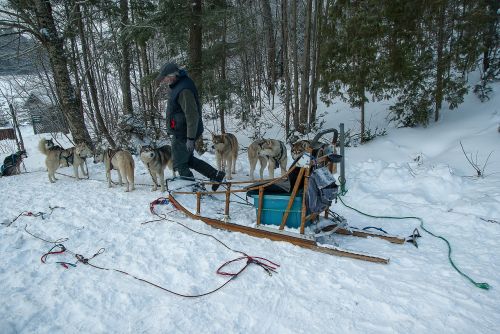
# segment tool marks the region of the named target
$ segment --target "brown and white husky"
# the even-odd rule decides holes
[[[39,150],[42,154],[46,155],[45,164],[47,168],[49,181],[53,184],[56,180],[55,175],[56,170],[60,167],[66,167],[73,166],[74,174],[75,177],[78,181],[80,178],[78,168],[80,168],[84,176],[88,176],[88,172],[84,168],[85,158],[92,156],[92,151],[86,143],[82,142],[71,148],[63,149],[59,146],[54,145],[53,140],[41,139],[38,145]]]
[[[118,173],[119,185],[122,186],[123,184],[123,178],[125,178],[126,186],[127,186],[125,191],[127,192],[135,189],[134,177],[134,173],[135,163],[131,154],[129,151],[120,149],[118,150],[107,149],[101,152],[100,152],[94,156],[94,163],[104,162],[106,171],[106,176],[108,183],[108,187],[112,188],[111,170],[115,169]]]

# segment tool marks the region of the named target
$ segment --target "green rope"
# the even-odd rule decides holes
[[[400,219],[417,219],[420,223],[420,228],[432,236],[438,238],[442,240],[447,244],[448,250],[448,258],[450,263],[455,270],[461,275],[467,279],[473,284],[477,287],[486,290],[490,290],[490,285],[487,283],[479,283],[474,281],[474,280],[464,273],[456,266],[451,257],[452,249],[450,244],[448,240],[442,236],[436,235],[424,227],[424,222],[422,218],[414,216],[406,216],[402,217],[390,216],[377,216],[365,213],[346,204],[342,200],[341,196],[344,196],[347,191],[346,191],[338,197],[342,204],[347,207],[363,215],[374,218]]]

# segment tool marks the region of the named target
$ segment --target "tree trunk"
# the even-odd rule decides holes
[[[285,114],[285,133],[287,139],[290,135],[290,92],[291,88],[290,75],[289,61],[288,32],[288,0],[282,0],[282,38],[283,70],[285,82],[285,94],[284,98]]]
[[[360,107],[361,114],[360,125],[360,140],[361,144],[364,143],[365,135],[365,103],[364,98],[363,100]]]
[[[128,40],[125,35],[125,30],[129,23],[128,11],[129,7],[128,4],[128,0],[120,0],[121,27],[120,30],[121,31],[120,38],[120,45],[122,56],[121,87],[123,99],[123,113],[126,115],[133,115],[133,110],[131,92],[130,67],[131,67],[130,62],[129,44]]]
[[[490,60],[491,56],[495,53],[495,46],[493,42],[494,40],[498,22],[497,14],[500,6],[498,0],[487,0],[486,3],[488,8],[487,12],[488,18],[487,28],[485,33],[484,42],[483,64],[482,65],[484,75],[490,67]]]
[[[307,3],[305,28],[304,47],[304,51],[302,65],[303,66],[302,71],[301,89],[300,100],[300,107],[299,130],[301,133],[305,133],[307,129],[308,121],[309,90],[310,70],[311,66],[310,57],[311,26],[312,8],[312,0],[308,0]]]
[[[318,87],[318,73],[319,60],[321,49],[321,29],[323,13],[323,0],[315,0],[315,9],[316,9],[314,22],[313,29],[313,56],[311,76],[311,84],[310,109],[309,120],[308,125],[310,130],[311,126],[316,124],[317,99]]]
[[[107,128],[104,122],[100,108],[97,89],[94,77],[89,62],[89,57],[91,57],[90,50],[88,47],[87,40],[85,34],[84,26],[79,3],[75,1],[75,6],[76,16],[82,49],[82,56],[84,64],[85,76],[87,80],[94,109],[95,115],[97,121],[98,129],[105,137],[113,149],[115,149],[116,145]]]
[[[100,140],[101,135],[98,130],[93,111],[91,100],[89,95],[87,82],[83,77],[80,81],[80,73],[83,72],[81,63],[80,61],[79,52],[75,36],[71,36],[70,40],[71,50],[72,48],[71,57],[72,57],[71,61],[74,73],[77,90],[79,96],[79,100],[82,102],[81,105],[82,112],[87,116],[91,123],[91,130],[96,134],[98,143]],[[87,104],[87,108],[85,108],[83,103],[82,92],[83,92]]]
[[[51,66],[57,91],[60,107],[68,122],[75,143],[86,142],[90,145],[92,144],[88,131],[85,125],[83,114],[81,113],[80,102],[77,98],[72,84],[69,75],[66,56],[64,52],[63,40],[58,35],[52,14],[52,8],[50,2],[41,0],[35,0],[36,17],[41,34],[41,41],[47,52]]]
[[[268,90],[273,97],[275,93],[276,72],[275,67],[275,56],[276,50],[274,34],[273,16],[272,15],[271,8],[269,0],[261,0],[261,2],[263,13],[263,21],[265,28],[266,39],[267,45],[267,62],[268,84]]]
[[[360,113],[361,111],[360,120],[360,142],[362,145],[365,141],[365,106],[366,100],[365,96],[366,92],[365,78],[364,77],[360,77],[359,97],[360,101]],[[363,68],[363,65],[359,65],[360,68]]]
[[[436,123],[439,119],[439,113],[442,107],[444,78],[445,67],[444,60],[445,28],[445,17],[447,5],[447,1],[444,1],[441,5],[438,15],[438,27],[437,42],[436,49],[437,47],[436,74],[435,101],[435,115],[434,120]]]
[[[299,85],[298,62],[297,39],[297,0],[292,0],[291,5],[291,32],[290,46],[292,53],[293,75],[294,84],[293,85],[293,96],[292,113],[293,117],[294,129],[296,130],[300,127],[299,116]]]
[[[224,17],[223,22],[222,50],[221,65],[221,81],[225,84],[227,80],[226,75],[226,56],[227,58],[226,49],[226,36],[227,32],[226,17]],[[227,95],[224,90],[220,95],[219,109],[219,113],[221,129],[221,133],[226,133],[225,122],[225,118],[227,99]]]
[[[191,4],[192,8],[191,24],[189,34],[189,53],[190,75],[197,87],[201,98],[202,92],[202,24],[202,0],[192,0]]]
[[[145,127],[148,128],[148,115],[147,111],[149,108],[147,105],[147,100],[145,91],[144,87],[140,83],[140,79],[137,78],[142,78],[145,76],[141,62],[140,51],[140,46],[137,42],[135,43],[136,49],[135,54],[137,58],[136,60],[137,64],[137,71],[133,71],[133,78],[136,91],[138,98],[140,109]]]
[[[152,85],[149,83],[145,89],[145,93],[146,99],[145,103],[147,110],[149,121],[154,128],[156,128],[156,119],[155,121],[156,107],[154,101]],[[147,47],[146,43],[142,43],[139,45],[140,57],[142,64],[144,75],[149,75],[150,71],[149,60],[147,52]]]
[[[12,103],[9,103],[9,110],[10,108],[11,115],[13,122],[14,129],[15,129],[17,133],[17,137],[15,134],[15,139],[18,150],[25,150],[23,138],[17,121],[17,117],[14,109]]]

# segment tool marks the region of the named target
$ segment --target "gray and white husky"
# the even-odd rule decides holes
[[[148,169],[154,184],[152,190],[152,191],[156,191],[159,183],[162,192],[165,191],[165,178],[164,171],[167,166],[173,171],[173,166],[171,146],[170,145],[166,145],[156,148],[150,145],[146,145],[141,147],[140,152],[140,158],[144,164]],[[174,174],[175,177],[175,171]]]
[[[225,168],[226,179],[232,179],[232,174],[236,174],[236,162],[238,155],[239,146],[237,138],[233,134],[229,133],[225,133],[220,135],[212,135],[213,146],[215,150],[217,169],[221,171]]]
[[[260,163],[260,178],[263,179],[263,172],[266,166],[268,165],[269,174],[270,178],[274,178],[274,169],[280,167],[282,175],[286,173],[287,163],[287,152],[285,144],[279,140],[271,139],[256,139],[248,148],[248,157],[250,165],[250,176],[251,180],[254,180],[254,171],[258,160]]]

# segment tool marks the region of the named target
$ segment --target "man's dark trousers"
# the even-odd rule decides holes
[[[188,177],[193,178],[193,175],[189,168],[191,168],[203,175],[207,178],[211,180],[215,179],[218,171],[206,162],[195,157],[187,151],[186,146],[187,138],[178,138],[173,135],[171,143],[172,147],[173,168],[178,172],[181,177]]]

